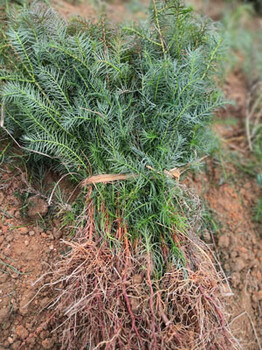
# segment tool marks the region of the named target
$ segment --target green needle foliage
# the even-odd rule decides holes
[[[110,239],[114,240],[114,223],[120,215],[132,238],[143,237],[146,247],[154,246],[156,252],[163,238],[174,254],[177,250],[170,233],[174,228],[183,229],[186,223],[178,214],[176,197],[176,181],[166,176],[163,171],[189,164],[207,152],[209,128],[212,112],[223,103],[220,91],[216,88],[215,79],[219,69],[219,61],[222,55],[221,40],[211,22],[197,17],[178,0],[152,2],[149,19],[145,23],[117,28],[110,28],[104,20],[94,24],[83,21],[74,21],[69,24],[51,9],[39,3],[14,15],[9,24],[1,50],[1,81],[0,100],[5,116],[5,127],[27,150],[31,150],[34,162],[42,162],[45,157],[60,171],[74,173],[75,180],[79,181],[96,174],[133,174],[133,178],[108,184],[99,183],[93,189],[92,194],[95,207],[96,230],[104,237],[106,216],[111,224]]]

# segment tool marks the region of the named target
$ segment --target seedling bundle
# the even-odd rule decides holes
[[[82,210],[76,235],[65,258],[59,263],[51,286],[62,286],[61,293],[53,306],[57,308],[57,317],[62,317],[62,347],[68,349],[141,349],[224,348],[230,339],[218,298],[219,281],[211,262],[197,238],[195,230],[199,225],[197,199],[185,195],[185,189],[178,182],[181,171],[207,152],[209,125],[213,111],[223,103],[214,81],[218,71],[222,41],[210,22],[195,16],[178,0],[153,1],[148,21],[142,24],[113,28],[103,18],[94,24],[83,20],[75,20],[68,23],[52,10],[38,3],[13,15],[3,39],[1,58],[1,89],[2,127],[27,152],[34,163],[44,162],[62,173],[70,174],[72,181],[81,184],[83,194]]]

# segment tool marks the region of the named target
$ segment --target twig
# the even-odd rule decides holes
[[[53,189],[48,200],[48,205],[50,205],[52,201],[52,198],[57,187],[62,180],[66,177],[70,175],[78,175],[78,173],[73,172],[71,173],[71,172],[64,175],[58,180]]]
[[[55,159],[56,158],[49,155],[42,152],[30,149],[27,148],[20,145],[15,139],[9,131],[3,126],[2,125],[2,129],[8,134],[18,147],[29,152],[32,152],[37,154],[42,155],[51,159]],[[1,120],[2,122],[2,117]]]
[[[258,115],[255,121],[255,126],[251,133],[251,128],[250,126],[251,120],[255,113],[262,99],[262,95],[258,97],[251,108],[251,97],[261,85],[261,82],[259,82],[253,86],[249,94],[246,105],[246,116],[245,125],[248,144],[250,151],[253,151],[253,146],[252,139],[255,135],[259,118],[261,117],[260,112]]]
[[[4,128],[4,102],[1,106],[1,118],[0,127]]]

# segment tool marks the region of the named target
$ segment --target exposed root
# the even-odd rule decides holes
[[[154,277],[152,257],[138,248],[140,242],[136,242],[135,247],[128,241],[126,227],[122,226],[119,219],[117,233],[120,246],[115,250],[110,247],[108,241],[102,241],[95,232],[93,223],[89,219],[87,226],[79,231],[78,236],[73,243],[66,243],[70,249],[64,259],[58,263],[52,285],[59,289],[58,299],[54,303],[61,327],[61,335],[62,349],[107,349],[139,350],[144,349],[206,349],[238,349],[238,345],[234,342],[227,325],[224,311],[220,300],[222,283],[212,264],[201,252],[203,248],[196,250],[192,241],[176,233],[176,239],[184,250],[189,252],[186,257],[188,262],[187,266],[181,267],[169,266],[161,278]],[[92,205],[89,201],[88,211],[92,218]]]

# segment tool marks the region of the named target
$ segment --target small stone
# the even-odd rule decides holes
[[[34,233],[40,234],[45,231],[44,230],[42,227],[38,226],[37,226],[32,229],[36,232]]]
[[[31,323],[27,322],[26,325],[26,329],[32,332],[34,329],[33,322],[29,322]]]
[[[30,231],[29,232],[29,236],[34,236],[35,234],[36,233],[32,230]]]
[[[9,308],[7,307],[1,307],[0,310],[0,324],[4,323],[8,317],[9,315]]]
[[[6,256],[10,256],[11,254],[11,250],[10,246],[8,247],[3,250],[3,254]]]
[[[31,347],[30,346],[31,350],[33,345],[34,346],[36,343],[36,339],[33,337],[29,338],[27,341],[27,345],[28,343]]]
[[[228,236],[224,235],[222,236],[220,236],[218,242],[218,246],[221,248],[228,248],[230,244],[230,240]]]
[[[3,283],[5,283],[8,278],[8,274],[6,273],[0,273],[0,284]]]
[[[231,258],[233,259],[237,257],[238,253],[236,251],[232,251],[230,255]]]
[[[21,346],[21,341],[15,341],[17,342],[13,343],[12,348],[14,350],[19,350]]]
[[[242,253],[241,256],[241,258],[245,260],[246,261],[248,261],[250,258],[248,253]]]
[[[47,238],[48,236],[46,233],[42,232],[41,235],[43,238]]]
[[[14,237],[12,236],[14,235],[10,234],[6,236],[6,240],[8,243],[12,242]]]
[[[5,197],[3,192],[0,192],[0,206],[3,202],[4,200],[4,196]]]
[[[20,301],[19,308],[19,313],[24,316],[29,312],[29,306],[30,302],[34,295],[34,292],[29,290],[27,291],[28,290],[24,291],[24,295],[22,297]]]
[[[23,339],[27,338],[29,334],[26,328],[21,325],[19,325],[18,327],[17,325],[16,332],[17,336],[21,338],[22,339]]]
[[[52,349],[52,348],[54,344],[54,340],[51,338],[46,338],[46,339],[42,341],[42,345],[44,349]]]
[[[54,250],[54,245],[52,243],[49,247],[50,250]]]
[[[29,241],[27,240],[24,242],[26,247],[27,246],[29,245]]]
[[[9,227],[7,226],[2,226],[2,234],[6,234],[7,230],[8,232]]]
[[[56,239],[60,239],[62,236],[62,231],[56,228],[53,228],[53,237]]]
[[[236,273],[233,273],[231,277],[232,283],[232,284],[235,288],[239,285],[241,281],[241,277],[239,272],[234,272]]]
[[[8,337],[8,339],[7,339],[9,343],[9,344],[13,344],[14,341],[12,337]]]
[[[48,205],[46,201],[40,197],[38,196],[33,196],[28,199],[28,209],[27,214],[30,218],[35,219],[39,219],[47,214],[48,210]]]
[[[143,276],[140,274],[135,274],[132,278],[133,283],[136,284],[141,284],[143,280]]]
[[[12,304],[12,312],[17,312],[18,308],[18,305],[16,301],[13,301]]]
[[[47,331],[42,331],[40,334],[40,338],[43,340],[47,338],[49,334],[49,332]]]
[[[248,249],[244,247],[240,247],[239,250],[241,253],[247,253],[248,251]]]
[[[256,276],[258,281],[262,281],[262,273],[259,271],[257,271]]]
[[[20,219],[21,218],[21,214],[20,211],[16,211],[14,214],[15,218]]]
[[[258,300],[256,294],[252,294],[252,301],[257,304],[258,302]]]
[[[139,298],[136,298],[132,296],[130,296],[130,301],[131,307],[134,312],[138,311],[140,306],[140,302]]]
[[[243,270],[246,266],[246,264],[244,260],[240,257],[239,257],[235,259],[232,267],[233,270],[239,272]]]
[[[262,301],[262,290],[258,291],[256,294],[256,298],[257,296],[258,301]]]
[[[54,219],[53,222],[54,226],[58,228],[60,225],[60,221],[58,219]]]
[[[43,309],[47,307],[50,303],[50,299],[47,297],[46,297],[40,300],[40,307]]]
[[[212,240],[212,238],[210,233],[206,228],[203,233],[203,240],[208,243],[210,243]]]
[[[28,228],[26,227],[21,227],[16,230],[20,233],[20,234],[25,235],[28,233]]]

